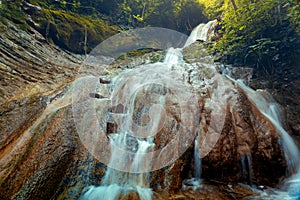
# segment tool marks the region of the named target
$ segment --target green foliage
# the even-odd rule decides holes
[[[87,27],[88,37],[88,48],[89,50],[106,38],[118,32],[117,26],[127,29],[131,28],[149,26],[164,27],[188,33],[198,24],[207,20],[201,11],[205,8],[196,0],[104,0],[46,0],[42,1],[36,0],[14,0],[16,1],[3,0],[2,9],[0,9],[1,17],[1,21],[6,21],[3,19],[8,19],[19,25],[23,30],[27,30],[31,26],[35,26],[36,29],[45,36],[48,42],[52,42],[68,50],[78,53],[82,53],[83,49],[82,44],[84,40],[85,26]],[[43,9],[35,13],[29,13],[23,9],[21,5],[24,2],[39,6]],[[34,25],[31,21],[31,18],[35,23]]]
[[[223,59],[230,63],[251,65],[263,74],[271,74],[275,72],[277,67],[290,64],[294,61],[299,53],[300,48],[299,35],[296,30],[299,30],[299,4],[292,0],[254,0],[250,1],[246,0],[235,0],[236,10],[232,5],[232,0],[228,0],[224,2],[223,9],[223,25],[225,32],[220,40],[218,40],[214,48],[223,55]]]
[[[299,32],[300,32],[300,3],[299,0],[296,4],[296,2],[293,3],[289,2],[283,6],[283,7],[287,8],[289,12],[288,13],[290,17],[291,22],[296,25],[296,31]]]
[[[200,3],[196,0],[176,0],[178,1],[170,0],[119,0],[118,8],[114,14],[115,17],[113,19],[120,24],[124,24],[129,26],[136,27],[144,26],[148,25],[173,29],[184,32],[188,32],[194,27],[201,22],[206,21],[206,17],[202,13],[203,8]]]
[[[118,27],[116,26],[110,26],[102,20],[98,19],[92,19],[88,17],[72,13],[69,13],[57,10],[43,9],[43,15],[39,17],[39,22],[41,25],[40,31],[47,39],[64,48],[73,52],[80,53],[84,53],[84,45],[85,31],[85,27],[87,28],[88,52],[102,41],[111,36],[117,33]]]
[[[190,31],[200,23],[207,21],[207,19],[203,13],[202,11],[204,10],[204,6],[199,3],[198,1],[192,0],[183,0],[179,1],[176,1],[175,6],[175,19],[177,27],[175,28],[178,30],[188,33],[187,31]]]
[[[5,19],[8,19],[12,21],[22,29],[27,31],[25,19],[25,15],[22,11],[19,5],[22,2],[18,0],[14,3],[12,3],[7,1],[3,1],[2,4],[2,8],[0,11],[1,18],[1,22],[4,23]]]
[[[216,18],[222,14],[224,7],[223,8],[224,2],[224,0],[199,0],[199,2],[203,5],[205,9],[204,8],[204,13],[207,18],[211,20]]]
[[[42,35],[44,35],[48,42],[52,42],[67,50],[77,53],[84,53],[85,27],[87,27],[87,50],[89,51],[105,39],[117,33],[120,27],[107,24],[105,21],[85,15],[81,15],[75,12],[80,6],[80,1],[76,0],[68,1],[58,1],[53,3],[53,1],[43,1],[33,0],[27,1],[28,3],[41,6],[42,10],[35,13],[28,13],[21,7],[22,1],[18,0],[13,2],[3,1],[3,6],[0,11],[2,24],[4,24],[7,19],[11,21],[25,31],[29,29],[28,19],[30,14],[30,18],[38,25],[34,26]],[[5,28],[0,27],[0,31]],[[64,6],[66,10],[62,10]],[[55,7],[55,9],[51,8]]]

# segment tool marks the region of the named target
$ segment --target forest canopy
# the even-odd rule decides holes
[[[223,56],[223,60],[235,64],[245,64],[255,67],[264,74],[273,74],[280,67],[288,66],[288,65],[299,62],[300,46],[300,5],[299,0],[210,0],[212,1],[199,0],[205,7],[204,13],[209,19],[213,19],[221,15],[223,28],[222,37],[215,45],[214,50],[218,52]]]
[[[102,18],[110,21],[111,23],[119,25],[123,27],[141,27],[149,25],[152,26],[163,27],[172,29],[187,33],[191,31],[191,29],[201,22],[206,22],[207,18],[202,13],[204,6],[197,0],[92,0],[47,0],[42,2],[37,0],[28,0],[29,3],[42,6],[51,9],[58,9],[70,12],[79,13],[77,14],[92,16]]]
[[[88,37],[88,50],[92,49],[95,45],[118,31],[140,27],[151,26],[168,28],[188,34],[200,23],[205,23],[218,17],[222,18],[221,38],[213,44],[212,51],[220,56],[222,61],[235,64],[252,66],[266,74],[272,74],[280,67],[288,65],[299,61],[300,44],[299,40],[300,30],[300,0],[92,0],[47,0],[43,1],[35,0],[3,0],[0,11],[2,15],[12,20],[26,29],[28,22],[32,19],[40,25],[36,27],[45,37],[64,48],[82,54],[81,44],[84,39],[85,29],[87,29]],[[42,13],[33,13],[28,20],[26,14],[20,6],[25,2],[42,7]],[[80,41],[69,41],[65,38],[72,37]]]

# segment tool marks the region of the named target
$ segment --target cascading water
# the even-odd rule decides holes
[[[141,200],[148,200],[152,199],[152,191],[146,183],[148,179],[149,173],[132,173],[139,171],[139,168],[144,167],[141,165],[150,165],[151,160],[146,160],[145,157],[146,153],[154,147],[153,138],[149,137],[144,139],[133,137],[133,133],[128,130],[132,125],[132,121],[127,119],[122,125],[119,132],[111,134],[109,136],[111,151],[110,164],[116,166],[120,169],[125,165],[129,165],[129,171],[119,171],[115,169],[108,167],[105,175],[102,180],[101,186],[97,187],[93,186],[88,186],[90,187],[84,189],[83,195],[81,197],[82,200],[91,200],[95,199],[99,200],[114,200],[123,197],[132,193],[136,193]],[[116,119],[120,117],[122,118],[124,114],[109,113],[112,118]],[[130,151],[130,157],[125,155]],[[123,151],[124,155],[121,155]]]
[[[180,48],[175,49],[171,47],[167,52],[167,54],[165,56],[164,63],[169,64],[174,64],[183,63],[183,56],[181,52],[182,49],[178,49]]]
[[[262,193],[261,198],[279,199],[296,200],[300,198],[300,155],[299,150],[293,139],[291,137],[285,130],[281,121],[281,113],[278,104],[273,101],[270,94],[265,91],[261,90],[256,91],[250,88],[240,79],[236,80],[230,76],[231,72],[228,68],[224,68],[222,72],[225,76],[235,83],[245,92],[248,97],[256,106],[263,115],[268,118],[277,130],[280,133],[281,137],[279,142],[282,148],[285,158],[287,165],[286,175],[290,177],[285,180],[282,188],[286,191],[288,191],[288,194],[284,192],[276,190],[273,190],[270,192],[275,194]],[[252,184],[252,173],[251,164],[252,160],[250,155],[244,155],[241,159],[241,172],[243,177],[247,177],[250,184]],[[271,99],[272,101],[267,101]]]
[[[142,165],[150,165],[152,161],[146,159],[143,155],[152,150],[155,146],[153,137],[143,138],[137,138],[132,136],[131,128],[135,126],[131,120],[127,121],[123,121],[120,125],[118,133],[109,135],[111,151],[110,164],[114,163],[114,166],[119,165],[118,169],[122,169],[122,165],[129,165],[129,171],[123,172],[108,167],[100,187],[92,186],[86,188],[80,199],[97,199],[114,200],[131,193],[135,193],[143,200],[149,200],[153,198],[152,190],[147,183],[149,177],[149,173],[136,173]],[[281,139],[280,143],[282,146],[288,166],[288,173],[299,172],[299,153],[295,144],[292,139],[282,127],[276,105],[268,103],[262,95],[249,88],[240,81],[236,81],[229,77],[229,79],[235,81],[245,92],[251,101],[253,101],[262,114],[268,118],[281,134]],[[162,66],[153,65],[154,69],[163,74],[166,71],[172,71],[175,67],[179,74],[184,70],[175,66],[178,64],[184,64],[182,53],[182,49],[178,49],[170,48],[166,55],[163,63],[157,63]],[[194,143],[194,176],[192,179],[184,180],[182,184],[183,189],[187,189],[191,188],[195,190],[202,187],[201,182],[201,160],[199,152],[199,144],[197,138]],[[186,42],[185,48],[197,40],[207,41],[208,35],[208,31],[212,28],[214,21],[205,24],[201,24],[195,28]],[[241,172],[247,179],[250,184],[252,184],[252,160],[251,155],[242,155],[241,160]],[[299,175],[295,174],[292,178],[287,181],[288,188],[292,191],[292,195],[300,193],[296,189],[299,185]],[[147,131],[155,132],[158,126],[159,120],[163,117],[159,114],[151,120],[153,128]],[[118,81],[121,82],[122,76],[116,76],[113,82],[113,87],[117,88],[117,92],[125,86],[121,84],[118,87]],[[131,151],[131,157],[127,157],[120,155],[120,149]],[[109,113],[114,120],[124,118],[123,114]],[[131,112],[130,120],[133,118],[134,102],[131,102],[127,112]],[[143,71],[145,66],[141,66],[139,71]],[[164,99],[161,99],[161,104],[164,105]],[[135,93],[132,99],[135,99],[137,94]],[[194,83],[196,84],[196,79]]]
[[[291,137],[284,129],[281,124],[279,115],[280,115],[278,106],[274,103],[269,103],[260,93],[253,90],[245,85],[241,80],[237,80],[236,83],[244,90],[247,95],[255,104],[262,114],[268,118],[273,125],[274,125],[281,135],[281,139],[280,143],[284,152],[285,157],[287,162],[288,168],[287,174],[299,173],[300,156],[299,151],[295,143]]]
[[[152,190],[147,183],[149,178],[149,173],[137,173],[146,165],[151,165],[151,159],[147,158],[146,157],[147,152],[151,151],[155,146],[153,137],[142,138],[134,137],[132,132],[129,131],[136,126],[132,119],[134,118],[138,121],[140,121],[139,117],[134,117],[135,107],[135,101],[132,100],[126,114],[114,113],[107,113],[112,121],[121,121],[118,133],[114,133],[109,135],[111,150],[110,165],[117,166],[118,169],[122,169],[124,165],[129,165],[129,172],[121,171],[108,167],[105,175],[102,180],[101,187],[91,186],[85,188],[81,197],[82,200],[91,200],[95,199],[106,200],[114,200],[131,194],[129,193],[137,193],[140,200],[148,200],[152,199]],[[181,51],[181,49],[170,48],[165,57],[164,63],[160,63],[162,67],[166,67],[183,62]],[[156,112],[152,118],[152,127],[147,130],[151,133],[156,132],[162,117],[159,109],[155,109],[148,112]],[[120,77],[115,77],[115,78],[112,84],[116,91],[120,90],[124,87],[122,78],[122,74]],[[155,92],[164,93],[164,88],[149,85],[144,87],[144,90],[155,91]],[[125,152],[131,151],[131,157],[121,155],[123,150]],[[159,97],[160,104],[164,105],[165,102],[164,97]],[[113,95],[116,101],[120,101],[116,95]],[[131,99],[136,99],[137,92]],[[142,110],[139,115],[143,115]],[[131,115],[128,117],[124,115]]]
[[[83,77],[70,87],[75,89],[73,98],[70,91],[56,94],[50,97],[43,113],[37,113],[36,120],[30,119],[31,108],[41,110],[47,97],[52,91],[38,98],[18,99],[8,103],[0,111],[2,126],[7,134],[1,135],[0,176],[0,199],[44,199],[55,193],[50,199],[74,199],[78,197],[77,191],[87,186],[82,193],[81,199],[103,199],[107,200],[126,199],[134,199],[151,200],[156,190],[178,191],[183,177],[188,174],[193,178],[191,182],[184,182],[183,188],[202,189],[192,192],[191,198],[198,199],[198,194],[205,195],[216,191],[207,189],[211,185],[201,182],[201,160],[203,156],[203,174],[209,179],[213,173],[219,172],[215,180],[231,180],[229,172],[238,172],[236,160],[240,158],[241,174],[251,185],[252,175],[258,176],[255,183],[267,184],[279,179],[283,175],[282,170],[285,166],[281,153],[283,153],[287,162],[287,176],[296,173],[284,181],[284,189],[289,192],[283,192],[278,196],[278,190],[260,186],[263,193],[269,189],[274,194],[257,197],[261,199],[300,199],[299,152],[293,140],[283,128],[279,107],[274,103],[267,102],[265,93],[252,90],[238,81],[230,81],[218,75],[214,64],[205,63],[199,60],[185,63],[180,49],[170,48],[166,55],[164,62],[147,65],[140,65],[145,62],[135,62],[129,67],[119,68],[118,60],[99,74],[107,81],[99,80],[99,76],[92,77],[99,86],[89,90]],[[197,40],[208,40],[207,31],[213,23],[198,25],[186,43],[186,47]],[[74,110],[75,126],[87,137],[73,138],[73,124],[67,120],[70,116],[70,105],[75,103]],[[235,198],[241,195],[226,184],[217,184],[214,188],[220,187],[224,196]],[[108,148],[104,148],[108,159],[104,161],[96,157],[102,144],[98,143],[98,138],[107,140]],[[174,162],[158,162],[162,160],[150,155],[156,149],[162,150],[162,157],[169,156]],[[184,50],[185,60],[189,60],[188,53],[193,57],[201,54],[195,50],[196,45]],[[193,149],[182,157],[175,157],[184,145],[191,147],[194,140]],[[245,141],[251,147],[245,153],[237,149],[244,141],[238,142],[245,136]],[[198,101],[188,102],[189,97],[184,91],[190,89]],[[144,171],[139,169],[157,164],[163,167]],[[101,162],[109,166],[100,181],[100,175],[104,170]],[[84,143],[89,143],[93,148],[82,151]],[[180,195],[190,191],[179,191],[183,193],[169,199],[185,199]],[[265,177],[264,173],[272,164],[276,165]],[[135,135],[139,128],[144,130],[145,135]],[[119,113],[112,108],[124,105]],[[283,151],[278,148],[275,139],[279,140]],[[92,121],[98,125],[94,133]],[[259,171],[263,161],[267,167]],[[97,66],[92,65],[91,71],[98,70]],[[10,123],[5,124],[5,118],[11,118]],[[16,115],[18,123],[17,127],[13,121]],[[166,126],[160,130],[160,125],[165,122]],[[124,39],[131,41],[132,34]],[[100,185],[88,186],[98,181]],[[188,127],[194,127],[196,120],[196,131]],[[76,111],[82,111],[76,117]],[[221,122],[224,117],[227,124]],[[101,128],[105,134],[99,134]],[[190,142],[187,135],[192,135]],[[224,173],[219,169],[224,166]],[[93,109],[85,109],[88,105]],[[108,124],[112,124],[113,128],[109,128]],[[172,148],[164,148],[167,144]],[[219,143],[213,143],[213,138]],[[127,63],[121,59],[120,63]],[[197,117],[190,118],[190,114]],[[261,139],[261,143],[254,141]],[[241,92],[241,87],[246,95]],[[59,179],[62,174],[67,174]],[[195,139],[196,134],[200,135]],[[225,104],[220,104],[223,100]]]
[[[200,181],[202,168],[201,167],[201,160],[199,152],[199,144],[197,140],[195,140],[194,149],[194,167],[195,179]]]
[[[184,46],[185,47],[186,47],[198,40],[205,41],[205,42],[208,41],[209,37],[208,39],[209,30],[211,30],[214,25],[216,21],[217,20],[212,20],[214,21],[209,21],[208,23],[204,24],[200,24],[195,28],[193,30],[187,40]]]
[[[141,200],[148,200],[152,199],[152,191],[146,183],[147,178],[148,174],[140,173],[137,174],[118,171],[112,168],[108,168],[103,178],[101,186],[97,187],[93,186],[88,187],[81,198],[81,199],[85,200],[113,200],[117,199],[121,196],[126,196],[132,192],[136,192]],[[122,132],[118,134],[110,134],[111,151],[111,155],[110,162],[115,163],[113,164],[119,163],[120,165],[129,164],[131,165],[130,169],[133,171],[137,171],[141,163],[150,162],[150,161],[144,160],[142,154],[145,154],[150,149],[154,147],[154,142],[150,139],[145,140],[133,138],[128,132]],[[119,147],[125,151],[132,150],[132,158],[122,157],[120,154]],[[135,146],[131,146],[131,143],[135,143]],[[132,160],[132,162],[128,164],[128,160]]]
[[[252,182],[253,177],[252,172],[252,159],[251,155],[242,155],[241,158],[241,168],[240,172],[241,176],[244,180],[242,180],[248,182],[249,186],[250,185],[254,184]]]
[[[182,187],[184,190],[191,189],[195,190],[201,188],[201,177],[202,167],[201,158],[199,152],[199,144],[197,139],[195,139],[194,146],[194,175],[193,173],[194,177],[193,178],[184,180],[182,184]]]
[[[229,77],[232,80],[246,93],[248,97],[256,106],[263,115],[269,119],[269,120],[274,126],[281,135],[279,142],[281,146],[284,153],[285,159],[287,163],[287,170],[286,172],[287,176],[291,176],[284,182],[283,189],[288,191],[289,194],[279,191],[272,192],[276,194],[271,196],[273,198],[283,198],[289,200],[296,200],[300,198],[300,157],[299,150],[293,139],[291,137],[284,129],[281,122],[280,117],[280,110],[277,104],[273,102],[268,102],[266,98],[271,99],[270,94],[262,90],[256,91],[246,86],[242,80],[235,80]],[[251,183],[251,178],[252,174],[251,165],[248,165],[249,167],[248,174],[250,185]],[[249,163],[249,159],[250,158],[246,157],[243,159],[247,158]],[[246,168],[244,161],[244,168]],[[265,193],[261,196],[264,197]]]
[[[108,167],[106,172],[99,187],[94,186],[90,186],[84,189],[81,198],[82,200],[89,199],[87,200],[97,199],[114,200],[136,192],[141,200],[146,200],[152,199],[152,191],[146,183],[150,173],[137,173],[142,166],[143,165],[151,164],[150,160],[145,159],[144,155],[156,146],[153,141],[153,137],[145,138],[139,138],[133,137],[134,133],[130,132],[135,125],[131,119],[135,118],[133,116],[135,104],[133,100],[129,105],[129,107],[125,114],[115,113],[108,113],[110,119],[112,119],[111,124],[115,121],[120,121],[118,133],[109,134],[110,151],[111,149],[110,164],[117,167],[116,169]],[[184,75],[184,70],[176,64],[184,64],[182,52],[182,49],[178,48],[176,49],[170,48],[167,52],[163,63],[159,63],[155,66],[157,74],[160,70],[163,75],[166,70],[176,74],[180,79],[180,75]],[[199,146],[198,141],[195,141],[194,146],[194,176],[192,185],[195,189],[200,187],[201,165],[201,161],[199,153]],[[122,94],[126,83],[122,82],[125,75],[121,73],[121,74],[115,77],[110,86],[117,92],[111,96],[116,100],[110,99],[108,101],[115,101],[114,105],[122,101],[123,95],[118,100],[118,95]],[[185,47],[199,39],[205,41],[207,40],[207,31],[211,28],[213,21],[205,25],[200,29],[194,32],[191,37],[186,43]],[[155,132],[161,120],[161,114],[156,114],[152,118],[152,122],[150,132]],[[122,150],[126,151],[131,150],[131,157],[122,156]],[[117,169],[122,169],[124,165],[130,166],[128,171],[125,172],[116,170]],[[139,67],[143,71],[144,65],[136,68],[139,70]],[[161,104],[164,105],[164,100],[161,98]],[[135,99],[137,94],[136,92],[132,98]],[[135,147],[129,147],[134,143]],[[129,120],[124,121],[125,118]]]
[[[191,188],[194,190],[195,190],[201,187],[201,179],[200,181],[202,168],[201,164],[201,160],[199,152],[199,144],[197,139],[195,139],[194,144],[194,176],[192,179],[184,180],[183,183],[183,189],[186,189]],[[170,48],[167,53],[165,57],[164,63],[169,64],[174,64],[183,63],[183,57],[182,52],[181,54],[182,49],[178,49]]]

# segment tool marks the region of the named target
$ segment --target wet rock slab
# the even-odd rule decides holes
[[[0,194],[0,198],[7,199],[78,199],[86,185],[101,185],[101,180],[106,170],[106,166],[96,159],[84,148],[77,133],[73,119],[72,110],[72,97],[68,91],[73,86],[68,84],[74,76],[74,67],[78,66],[79,59],[51,46],[44,46],[40,40],[32,40],[32,36],[21,33],[13,27],[7,27],[11,30],[5,35],[1,35],[1,55],[4,59],[0,66],[2,70],[1,87],[3,93],[0,113],[1,117],[0,156],[0,190],[6,192]],[[149,184],[157,194],[153,198],[188,199],[222,199],[243,198],[253,194],[234,183],[240,182],[276,186],[285,175],[286,163],[283,152],[278,142],[280,135],[274,126],[259,110],[240,87],[232,81],[220,75],[208,55],[203,53],[204,59],[198,59],[186,58],[191,64],[183,64],[180,69],[185,84],[192,88],[197,97],[195,112],[198,120],[193,130],[200,135],[197,139],[200,145],[203,168],[202,178],[208,180],[215,180],[216,184],[212,183],[206,184],[202,190],[190,191],[180,191],[184,179],[191,178],[193,166],[192,143],[174,163],[151,173]],[[177,128],[185,118],[175,95],[170,95],[166,102],[166,125],[155,136],[156,148],[162,148],[172,140],[179,130],[184,133],[183,129]],[[86,91],[88,98],[93,98],[100,101],[109,93],[107,89],[110,85],[110,81],[105,82],[97,80],[105,92]],[[160,92],[147,98],[141,93],[137,93],[136,110],[142,109],[143,103],[150,104],[151,100],[159,98]],[[110,124],[106,134],[118,130],[117,124],[112,122],[106,122]],[[99,102],[99,107],[108,111],[114,107]],[[135,199],[137,195],[133,193],[123,197],[129,199]],[[187,138],[181,137],[177,144],[184,145]],[[21,45],[17,44],[17,35],[24,38]],[[102,80],[110,80],[112,75],[106,75]],[[173,157],[174,152],[166,153],[166,157]],[[147,123],[150,119],[143,117],[142,122]],[[100,120],[107,120],[106,116],[100,116]],[[34,45],[43,46],[39,51]],[[37,86],[37,91],[31,91]]]

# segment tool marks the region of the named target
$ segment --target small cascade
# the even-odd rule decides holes
[[[81,195],[80,200],[108,200],[131,199],[150,200],[156,196],[150,185],[164,193],[161,199],[166,199],[167,193],[178,193],[168,199],[185,199],[185,194],[192,199],[208,198],[212,199],[226,197],[256,199],[248,196],[254,193],[263,193],[258,199],[300,199],[300,154],[294,141],[284,129],[279,106],[270,100],[269,94],[263,91],[254,91],[240,81],[233,78],[226,79],[220,75],[214,64],[200,60],[185,63],[181,48],[170,48],[166,53],[164,61],[150,64],[145,60],[136,60],[128,67],[126,61],[120,60],[125,69],[119,68],[117,61],[107,68],[100,79],[98,75],[78,78],[66,92],[60,92],[50,97],[45,110],[37,116],[35,121],[26,120],[31,124],[22,128],[23,122],[7,138],[8,149],[3,144],[0,161],[1,191],[16,196],[0,195],[0,199],[35,199],[51,197],[51,199],[73,199]],[[282,170],[286,163],[281,161],[284,154],[286,160],[288,177],[283,184],[283,190],[269,188],[265,185],[259,186],[259,192],[252,188],[253,170],[256,176],[265,175],[259,171],[264,164],[262,172],[266,172],[275,165],[274,169],[261,178],[257,183],[273,183],[283,177]],[[195,28],[186,42],[185,47],[198,40],[208,41],[215,21],[201,24]],[[232,185],[239,171],[242,181],[249,183],[250,193],[239,193],[239,188]],[[9,105],[4,111],[0,110],[1,115],[9,117],[11,107],[17,106],[18,100]],[[61,122],[63,118],[70,117],[72,105],[74,122]],[[216,182],[212,185],[201,180],[201,176]],[[74,139],[74,123],[80,136]],[[219,179],[226,180],[227,176],[229,184],[218,183]],[[60,178],[61,175],[65,175],[53,183],[48,177]],[[199,190],[190,192],[182,191],[178,183],[182,182],[182,190]],[[182,177],[188,173],[190,179],[182,181]],[[224,75],[234,75],[223,70]],[[201,56],[191,48],[195,56]],[[78,194],[78,188],[86,187]],[[93,65],[91,71],[99,69]],[[12,115],[23,115],[14,111]],[[108,167],[103,175],[104,165]],[[62,135],[66,141],[60,142]],[[87,150],[82,152],[84,144]],[[239,163],[235,162],[239,154]],[[278,137],[279,143],[273,142]],[[272,174],[276,169],[280,172]],[[198,132],[202,134],[195,138]],[[186,59],[188,52],[184,52]],[[0,143],[4,141],[0,136]],[[97,185],[90,185],[98,181]]]
[[[194,146],[194,176],[193,178],[184,180],[182,184],[182,187],[184,190],[191,189],[195,190],[201,188],[201,181],[202,165],[201,156],[200,158],[199,149],[200,149],[199,144],[197,139],[195,139]]]
[[[201,179],[200,181],[202,169],[201,162],[201,160],[199,150],[199,144],[197,138],[196,138],[194,142],[194,177],[183,181],[182,186],[183,189],[187,189],[191,188],[194,190],[195,190],[201,187]],[[169,64],[173,64],[171,65],[183,63],[185,62],[183,60],[182,49],[176,48],[178,49],[170,48],[170,50],[169,48],[165,57],[164,63]]]
[[[238,80],[236,82],[246,93],[250,99],[252,101],[253,101],[262,114],[270,120],[270,122],[274,125],[281,135],[281,139],[280,143],[282,147],[288,167],[287,172],[288,176],[294,173],[298,173],[299,171],[300,156],[299,151],[295,143],[291,137],[284,129],[282,126],[280,119],[280,115],[278,106],[274,103],[269,103],[260,93],[253,90],[245,85],[242,81]]]
[[[252,166],[252,159],[251,155],[244,155],[242,156],[241,157],[241,167],[240,172],[242,180],[243,181],[247,182],[249,185],[253,185],[252,179],[253,181]]]
[[[134,93],[133,90],[142,89],[151,91],[152,96],[155,90],[155,95],[160,96],[156,103],[163,107],[166,103],[166,99],[161,95],[168,92],[165,86],[174,85],[173,79],[169,79],[170,83],[166,84],[166,79],[162,82],[155,82],[157,85],[152,88],[153,81],[144,81],[147,79],[160,80],[156,78],[163,74],[176,74],[176,76],[185,78],[181,64],[185,65],[181,49],[170,48],[167,52],[163,63],[159,63],[151,64],[151,67],[145,65],[137,66],[135,69],[124,72],[123,76],[116,76],[111,87],[114,87],[111,97],[112,105],[117,105],[124,102],[127,110],[125,113],[109,113],[112,123],[119,120],[117,133],[113,133],[109,135],[110,151],[111,153],[109,166],[118,166],[115,168],[108,167],[100,186],[90,186],[84,189],[81,198],[83,200],[103,199],[104,200],[116,200],[124,197],[131,199],[133,194],[142,200],[152,200],[153,192],[149,184],[150,173],[140,171],[145,165],[151,165],[152,158],[146,157],[146,154],[153,150],[155,146],[153,135],[160,130],[161,122],[165,120],[163,113],[164,110],[158,107],[145,108],[144,104],[146,102],[145,93]],[[287,173],[292,174],[299,171],[299,152],[297,146],[289,135],[283,128],[280,119],[279,109],[277,105],[273,103],[269,103],[264,96],[248,87],[241,81],[228,77],[228,78],[236,83],[247,95],[265,117],[274,125],[281,135],[280,143],[284,152],[288,167]],[[196,137],[194,144],[193,159],[194,165],[193,178],[182,181],[182,190],[191,189],[196,190],[202,187],[201,179],[202,167],[199,144]],[[216,21],[211,21],[206,24],[201,24],[194,29],[184,46],[188,46],[197,40],[208,41],[210,32],[211,32]],[[241,179],[251,185],[253,180],[252,161],[251,153],[240,157],[240,169]],[[299,177],[296,173],[287,183],[288,187],[292,194],[298,193],[295,188],[299,188]],[[148,120],[149,126],[140,128],[141,123],[141,116],[148,112],[153,116]],[[134,132],[142,129],[143,135],[136,136]],[[132,83],[129,77],[133,74],[136,78]],[[194,85],[198,82],[202,84],[202,80],[195,78]],[[135,107],[138,107],[139,113],[134,115]],[[140,99],[136,101],[130,101],[129,98]],[[127,171],[118,171],[121,169],[130,169]],[[175,93],[181,98],[187,98]],[[126,97],[124,90],[130,98]],[[219,105],[217,101],[213,106]],[[224,88],[221,83],[219,88]],[[127,152],[125,156],[122,151]],[[203,81],[203,86],[207,83]],[[148,135],[152,137],[143,137]],[[127,118],[131,120],[123,120]],[[215,131],[219,133],[221,130]],[[211,95],[214,97],[215,93]],[[211,115],[214,117],[218,115]]]
[[[206,24],[202,23],[200,24],[195,28],[193,29],[184,46],[186,46],[184,47],[188,46],[196,41],[197,41],[198,37],[198,33],[201,32],[202,28],[203,29],[205,25]]]
[[[216,21],[217,20],[212,20],[214,21],[209,21],[208,23],[204,24],[200,24],[195,28],[193,30],[187,40],[184,46],[185,47],[189,46],[190,45],[195,42],[195,41],[200,40],[205,42],[209,40],[209,33],[214,25]]]
[[[153,149],[155,145],[152,137],[137,137],[131,130],[136,126],[133,120],[134,116],[133,115],[136,106],[134,101],[129,104],[129,109],[123,113],[117,113],[112,110],[105,113],[106,117],[108,117],[108,122],[113,123],[119,122],[119,129],[108,135],[110,147],[110,156],[109,165],[114,167],[107,167],[107,169],[100,186],[89,186],[84,189],[80,198],[82,200],[116,200],[121,198],[131,199],[133,196],[141,200],[152,200],[152,189],[148,186],[149,173],[143,171],[144,168],[151,165],[152,161],[146,154]],[[115,82],[110,86],[118,89],[118,85],[116,82],[120,81],[122,76],[116,78]],[[116,95],[113,95],[116,101],[120,101],[121,97],[120,98]],[[150,89],[154,88],[146,88]],[[134,95],[133,99],[135,99]]]
[[[194,149],[194,175],[196,180],[200,180],[201,176],[202,168],[201,164],[202,164],[201,158],[199,152],[199,144],[197,139],[195,140]]]
[[[130,195],[130,193],[136,193],[141,200],[152,200],[152,191],[146,183],[148,178],[148,173],[140,173],[122,172],[108,167],[100,187],[90,186],[84,190],[81,200],[115,200],[123,196]],[[127,132],[123,132],[118,134],[112,134],[109,136],[111,145],[111,155],[110,162],[121,166],[124,165],[130,165],[130,171],[134,172],[139,170],[138,169],[146,163],[149,164],[150,160],[144,160],[146,154],[150,149],[154,147],[153,139],[138,139],[132,136]],[[120,156],[120,149],[124,151],[132,151],[131,158]]]
[[[178,49],[174,49],[172,46],[171,48],[169,48],[166,54],[164,61],[164,63],[171,64],[176,64],[185,62],[183,60],[183,56],[181,50],[183,49],[176,48]]]
[[[283,184],[283,189],[287,190],[289,196],[291,200],[296,200],[300,199],[300,173],[297,173],[295,174],[286,180],[285,181],[284,186]]]
[[[284,199],[295,200],[300,198],[300,155],[299,150],[293,139],[291,137],[284,129],[282,126],[282,123],[280,119],[280,110],[277,104],[268,102],[265,97],[266,96],[268,97],[269,94],[263,91],[255,91],[248,87],[241,81],[237,79],[236,83],[243,89],[250,99],[251,101],[255,103],[257,107],[263,115],[269,119],[270,121],[276,128],[281,135],[281,141],[279,141],[283,151],[287,164],[287,171],[286,173],[289,178],[285,180],[283,187],[288,193],[277,191],[275,196],[274,194],[274,198],[279,199]]]

